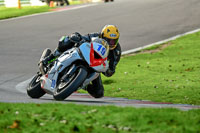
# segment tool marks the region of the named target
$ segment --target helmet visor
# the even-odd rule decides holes
[[[111,39],[105,38],[105,39],[108,43],[111,50],[115,48],[117,46],[118,40],[119,39]]]

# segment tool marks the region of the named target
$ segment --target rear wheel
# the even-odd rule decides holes
[[[81,67],[77,69],[76,72],[72,73],[74,74],[72,75],[63,81],[60,81],[57,85],[56,91],[55,91],[54,95],[54,99],[59,100],[63,100],[69,96],[78,89],[85,80],[87,76],[87,70],[86,72],[85,68]]]
[[[38,75],[35,75],[34,77],[29,84],[27,90],[27,94],[32,98],[39,98],[43,96],[46,92],[43,90],[42,90],[39,79],[40,79],[40,75],[36,74]]]

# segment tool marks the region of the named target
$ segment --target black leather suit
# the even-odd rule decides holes
[[[100,37],[100,33],[94,33],[83,36],[82,36],[78,33],[74,33],[70,36],[66,36],[62,37],[59,41],[58,47],[56,49],[53,54],[52,54],[44,60],[46,60],[48,61],[55,57],[60,55],[65,51],[75,46],[78,42],[83,41],[90,41],[92,37]],[[108,77],[111,77],[115,72],[116,65],[117,65],[120,59],[121,55],[121,48],[119,43],[118,43],[116,48],[114,49],[109,51],[108,59],[109,63],[109,70],[104,73],[103,74]],[[91,84],[89,84],[86,88],[86,89],[92,96],[96,98],[100,98],[104,96],[104,88],[102,83],[101,76],[100,76],[91,82],[93,83]]]

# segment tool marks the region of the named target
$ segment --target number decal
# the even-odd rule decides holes
[[[51,88],[55,88],[56,82],[55,80],[52,80]]]
[[[106,48],[104,46],[101,51],[101,53],[104,57],[105,51],[106,53]]]
[[[100,47],[96,50],[100,51],[102,47],[102,45],[97,45]]]
[[[106,52],[106,48],[101,45],[97,45],[99,46],[97,50],[100,51],[103,56],[104,56],[105,52]]]

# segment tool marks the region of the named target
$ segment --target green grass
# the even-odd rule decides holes
[[[116,73],[113,77],[109,78],[103,77],[103,82],[105,90],[105,95],[115,97],[124,97],[132,99],[142,99],[155,101],[176,103],[193,104],[200,105],[200,49],[200,33],[196,33],[191,35],[185,36],[173,41],[170,41],[171,45],[164,49],[159,52],[151,54],[149,53],[141,53],[134,56],[128,56],[122,57],[117,67]],[[158,46],[154,47],[157,48]]]
[[[48,12],[52,10],[49,10],[57,7],[50,8],[52,7],[46,6],[22,6],[22,8],[21,9],[15,8],[8,8],[1,6],[0,7],[0,20],[5,19],[16,17],[22,16],[29,15],[37,13]],[[76,0],[78,1],[70,1],[70,5],[74,5],[83,4],[83,2]]]
[[[131,132],[160,132],[164,133],[183,132],[200,132],[200,110],[181,111],[176,109],[164,109],[136,108],[129,107],[123,108],[124,107],[104,106],[87,106],[83,105],[63,104],[12,104],[0,103],[0,133],[8,132],[31,133],[51,132],[62,133],[66,132],[95,133],[111,133],[117,132],[122,133]]]
[[[78,1],[69,1],[70,5],[82,4],[84,2]]]
[[[51,9],[53,9],[47,6],[24,6],[20,9],[16,8],[12,8],[0,7],[0,20],[2,19],[6,19],[16,17],[28,15],[38,13],[44,12],[48,12],[50,8]]]

